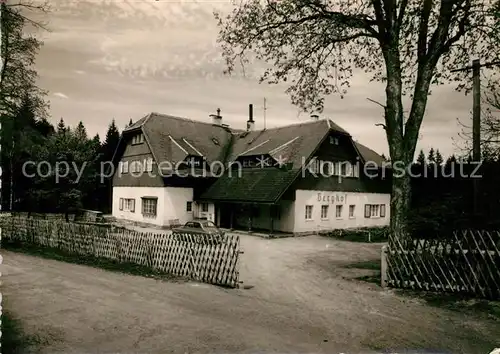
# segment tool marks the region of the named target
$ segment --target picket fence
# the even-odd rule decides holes
[[[74,223],[57,220],[47,220],[14,216],[8,217],[3,216],[0,220],[0,224],[2,228],[2,242],[14,242],[58,249],[75,255],[100,257],[119,262],[145,266],[154,271],[158,271],[202,282],[230,287],[239,287],[239,271],[240,240],[238,235],[225,235],[218,238],[188,234],[174,235],[169,232],[160,233],[142,232],[111,226],[103,226]]]
[[[411,240],[403,243],[396,237],[391,237],[387,246],[382,248],[382,286],[444,292],[462,293],[489,299],[500,299],[500,231],[491,231],[464,230],[454,232],[452,239]]]

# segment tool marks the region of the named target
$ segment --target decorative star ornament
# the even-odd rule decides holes
[[[283,167],[286,163],[286,161],[287,159],[281,155],[279,155],[276,159],[276,164],[279,168]]]
[[[260,156],[262,157],[257,157],[257,164],[258,164],[260,168],[262,168],[270,166],[268,157],[266,157],[263,155]]]

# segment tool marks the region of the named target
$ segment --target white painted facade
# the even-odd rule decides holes
[[[296,199],[294,203],[294,214],[293,231],[297,233],[306,232],[316,232],[324,230],[385,226],[389,225],[390,219],[390,194],[342,192],[303,190],[296,190]],[[365,211],[366,205],[372,205],[371,210],[370,217],[365,217]],[[309,206],[310,214],[306,219],[306,206]],[[326,206],[326,215],[322,215],[322,206]],[[385,211],[384,216],[381,216],[382,204]],[[337,215],[337,206],[340,206],[340,216]],[[350,208],[354,212],[350,215]]]
[[[112,215],[116,218],[136,222],[147,223],[162,226],[168,226],[171,220],[177,219],[182,224],[197,217],[204,216],[211,216],[213,220],[214,208],[213,204],[208,205],[208,213],[201,212],[202,207],[193,202],[193,188],[164,187],[113,187],[113,194]],[[156,209],[156,217],[142,215],[142,197],[153,197],[157,198]],[[133,211],[129,209],[130,204],[125,200],[135,200]],[[188,211],[188,202],[191,202],[191,211]],[[122,203],[119,199],[123,199]]]

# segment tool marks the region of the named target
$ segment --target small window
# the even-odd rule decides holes
[[[308,220],[312,220],[312,218],[313,206],[311,205],[306,205],[305,208],[305,219]]]
[[[134,145],[136,144],[140,144],[144,142],[144,135],[142,134],[138,134],[134,136],[133,136],[132,140],[132,144]]]
[[[120,211],[123,210],[124,206],[124,198],[120,198],[119,201],[119,209]]]
[[[330,206],[326,205],[322,205],[321,208],[321,219],[327,219],[328,217],[328,207]]]
[[[135,199],[124,199],[123,208],[123,210],[133,212],[135,212]]]
[[[146,163],[146,172],[152,172],[153,170],[153,159],[151,158],[147,158]]]
[[[338,145],[338,138],[330,136],[329,138],[330,144],[337,145]]]
[[[359,178],[359,165],[357,162],[353,167],[353,177],[358,178]]]
[[[192,212],[192,202],[190,201],[189,200],[186,204],[186,211],[188,212]]]
[[[202,210],[202,212],[208,212],[208,203],[203,203],[201,204]]]
[[[127,161],[123,161],[122,164],[122,173],[128,173],[129,171],[129,162]]]
[[[344,206],[340,205],[336,205],[336,218],[341,218],[342,216],[342,207]]]
[[[142,212],[143,216],[152,218],[156,217],[157,213],[157,199],[149,198],[142,198]]]
[[[383,204],[380,205],[378,204],[374,205],[365,205],[365,218],[372,218],[385,217],[385,205]]]
[[[349,208],[349,218],[354,218],[355,210],[355,205],[350,205]]]
[[[382,218],[386,216],[386,206],[387,205],[384,204],[380,205],[380,217],[382,217]]]

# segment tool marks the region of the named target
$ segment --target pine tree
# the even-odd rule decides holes
[[[420,150],[420,152],[417,158],[416,162],[420,165],[425,165],[426,163],[426,158],[424,153],[423,150]]]
[[[84,126],[82,121],[80,121],[77,126],[75,130],[74,135],[77,140],[81,142],[84,142],[88,140],[87,132],[85,126]]]
[[[435,152],[433,148],[432,147],[429,151],[427,159],[430,165],[431,164],[436,163],[435,156]]]
[[[61,118],[57,126],[57,133],[59,134],[63,134],[67,132],[68,130],[63,119],[64,118]]]
[[[435,163],[439,166],[441,166],[443,162],[443,158],[439,150],[436,150],[435,161]]]

